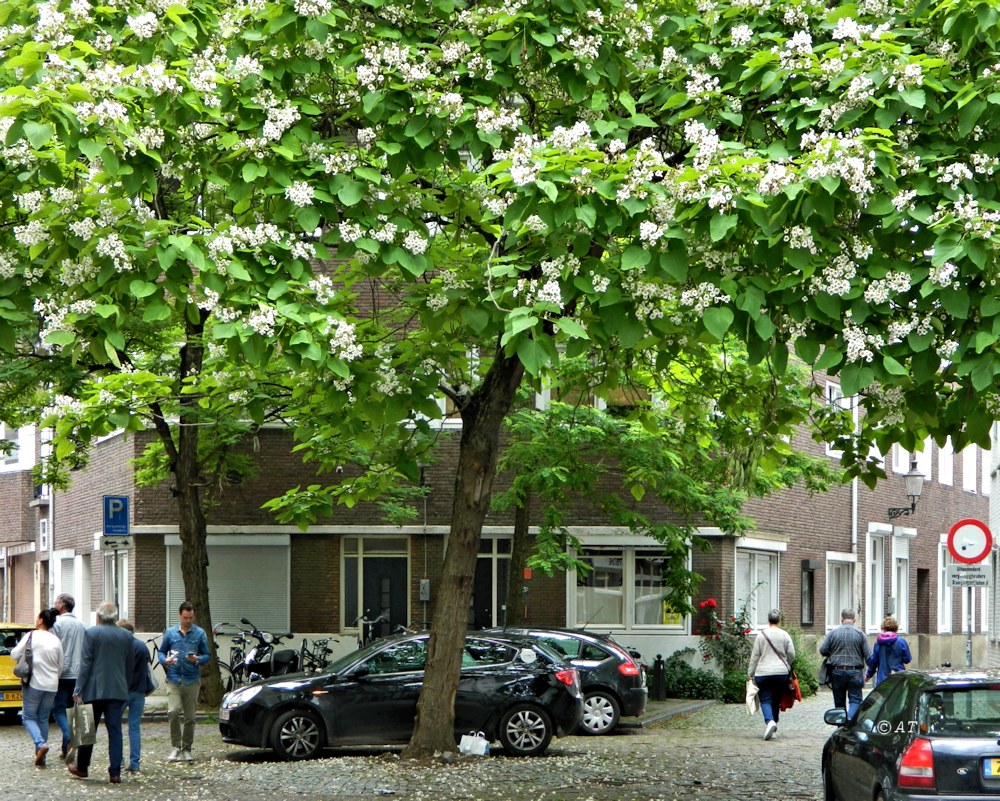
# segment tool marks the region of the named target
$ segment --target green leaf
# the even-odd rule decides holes
[[[621,268],[624,272],[642,268],[649,263],[651,256],[649,251],[643,247],[634,245],[628,247],[622,255]]]
[[[814,365],[817,370],[829,370],[837,366],[842,362],[843,354],[835,347],[831,345],[827,345],[824,349],[822,354]]]
[[[568,317],[564,317],[556,320],[556,326],[570,337],[580,339],[590,339],[589,335],[586,329],[580,323],[573,319]]]
[[[707,331],[714,336],[717,340],[722,341],[728,331],[734,320],[734,315],[731,309],[724,307],[713,307],[705,310],[702,318]]]
[[[25,122],[23,127],[24,133],[30,144],[36,149],[41,147],[50,141],[54,133],[54,129],[51,125],[33,122]]]
[[[718,242],[724,239],[736,226],[738,222],[737,216],[733,214],[716,214],[711,218],[710,227],[711,238],[713,242]]]
[[[364,184],[354,181],[345,181],[344,185],[338,190],[337,195],[341,202],[348,206],[353,206],[360,202],[365,194],[366,188]]]
[[[130,294],[137,298],[144,298],[154,294],[157,290],[157,285],[141,279],[133,279],[130,283],[129,288]]]
[[[542,345],[533,339],[527,338],[523,338],[518,340],[516,351],[517,355],[528,374],[535,376],[540,374],[544,366],[548,361],[548,356]]]
[[[575,207],[575,217],[584,224],[588,229],[592,229],[596,226],[597,213],[596,209],[592,206],[587,205]]]
[[[899,95],[903,102],[912,107],[921,109],[925,107],[926,101],[926,96],[924,90],[920,89],[905,89],[900,91]]]
[[[171,315],[172,311],[169,305],[164,302],[153,302],[145,304],[142,317],[143,321],[151,323],[168,319]]]
[[[818,342],[804,337],[798,337],[794,343],[794,349],[799,358],[808,365],[814,364],[819,354],[820,346]]]
[[[887,373],[891,375],[904,376],[908,375],[908,371],[905,366],[893,357],[885,354],[882,358],[882,364]]]

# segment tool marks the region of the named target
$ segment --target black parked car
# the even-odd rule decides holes
[[[320,673],[283,676],[258,682],[224,695],[220,712],[220,729],[224,742],[272,749],[286,761],[317,757],[326,746],[406,744],[411,737],[426,657],[428,633],[387,638],[333,662]],[[498,636],[467,635],[455,708],[456,743],[462,734],[481,730],[491,742],[498,740],[508,754],[530,757],[544,752],[554,735],[573,733],[582,718],[583,705],[578,672],[543,645],[532,640]]]
[[[890,675],[865,698],[852,721],[843,709],[827,710],[825,722],[839,727],[825,745],[822,758],[824,796],[827,801],[922,801],[933,798],[966,801],[1000,795],[1000,671],[955,670],[926,672],[909,670]]]
[[[578,733],[596,735],[609,733],[615,729],[621,717],[637,717],[644,713],[648,696],[644,672],[634,657],[610,635],[578,629],[509,627],[503,630],[508,635],[533,637],[548,646],[579,670],[584,698],[584,715]]]

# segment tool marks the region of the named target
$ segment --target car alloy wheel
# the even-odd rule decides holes
[[[548,747],[553,735],[553,725],[547,713],[540,708],[527,704],[518,704],[507,711],[502,717],[500,722],[499,739],[504,749],[509,753],[516,756],[532,756],[540,754]]]
[[[313,712],[306,710],[290,710],[279,716],[274,722],[271,735],[272,747],[281,758],[287,761],[293,761],[314,758],[322,751],[324,743],[324,733],[322,723]]]
[[[583,717],[579,728],[580,734],[595,735],[601,735],[609,733],[615,729],[621,716],[618,701],[605,691],[596,691],[585,696]]]

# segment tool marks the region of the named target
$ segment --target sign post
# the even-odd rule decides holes
[[[129,537],[130,529],[129,497],[104,495],[103,500],[103,525],[102,550],[113,550],[112,570],[113,592],[113,599],[116,605],[121,610],[120,597],[118,563],[118,553],[120,549],[131,547],[131,541]]]
[[[948,550],[957,563],[948,567],[949,586],[964,586],[967,592],[966,605],[968,616],[966,627],[966,666],[972,668],[972,638],[974,625],[973,612],[973,594],[975,586],[991,586],[991,575],[987,566],[981,564],[991,552],[993,544],[991,532],[987,525],[977,519],[964,519],[955,523],[949,531],[947,541]]]

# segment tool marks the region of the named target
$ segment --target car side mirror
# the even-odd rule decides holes
[[[826,711],[824,715],[824,722],[830,725],[837,726],[844,726],[847,722],[848,718],[846,710],[839,708],[835,708]]]

